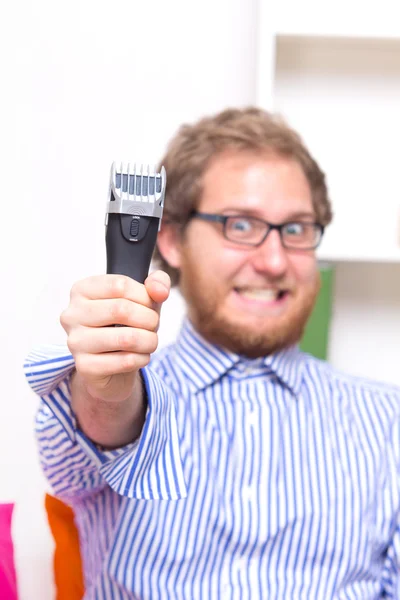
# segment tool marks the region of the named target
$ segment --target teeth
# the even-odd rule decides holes
[[[267,301],[273,301],[277,299],[279,295],[279,291],[270,289],[243,289],[239,290],[240,294],[248,298],[253,299],[257,299]]]

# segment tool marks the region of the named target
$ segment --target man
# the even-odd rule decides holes
[[[297,345],[318,294],[319,280],[315,251],[332,216],[324,176],[297,134],[273,116],[255,108],[227,111],[180,129],[163,160],[168,177],[163,226],[159,234],[157,258],[163,270],[151,274],[143,286],[123,276],[107,275],[85,279],[72,287],[70,304],[61,317],[70,352],[48,348],[32,355],[27,364],[27,377],[43,399],[36,422],[42,463],[56,494],[74,507],[81,538],[87,598],[279,599],[399,598],[400,524],[400,390],[337,373],[328,365],[298,351]],[[155,355],[160,306],[168,298],[170,279],[179,285],[187,304],[187,317],[177,343]]]

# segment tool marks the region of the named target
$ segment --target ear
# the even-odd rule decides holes
[[[176,226],[169,224],[163,224],[157,236],[157,244],[159,251],[166,262],[173,268],[179,268],[181,263],[181,235]]]

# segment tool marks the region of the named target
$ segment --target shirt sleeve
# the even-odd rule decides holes
[[[150,367],[141,370],[147,394],[148,406],[144,426],[140,437],[134,442],[122,448],[106,451],[94,443],[78,428],[71,404],[70,378],[74,368],[74,360],[66,346],[42,346],[29,354],[24,365],[25,374],[31,388],[41,399],[36,419],[36,433],[42,467],[55,493],[67,501],[93,493],[107,485],[120,495],[137,499],[179,499],[187,496],[179,447],[174,394]]]
[[[400,523],[398,523],[391,543],[388,549],[384,566],[384,574],[383,581],[386,598],[400,599]]]
[[[393,425],[392,434],[392,449],[394,458],[392,469],[392,478],[394,482],[390,505],[394,505],[396,510],[393,516],[392,523],[392,527],[393,533],[387,550],[383,567],[383,584],[386,598],[400,599],[400,419],[399,417]],[[400,393],[395,399],[400,407]]]

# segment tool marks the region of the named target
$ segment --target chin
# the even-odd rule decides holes
[[[302,336],[306,320],[288,323],[276,323],[272,326],[267,326],[265,322],[260,319],[255,320],[251,319],[252,323],[241,323],[237,321],[234,322],[229,319],[220,319],[214,318],[205,323],[199,323],[198,328],[201,334],[211,342],[231,352],[251,358],[257,358],[266,356],[277,352],[298,343]]]
[[[235,297],[228,295],[211,296],[195,285],[184,285],[183,294],[189,307],[188,316],[199,333],[208,341],[234,353],[251,358],[258,358],[273,354],[298,343],[302,336],[307,322],[312,312],[319,289],[318,280],[301,294],[289,295],[279,305],[279,310],[275,310],[276,307],[264,306],[260,307],[260,303],[238,303]]]

